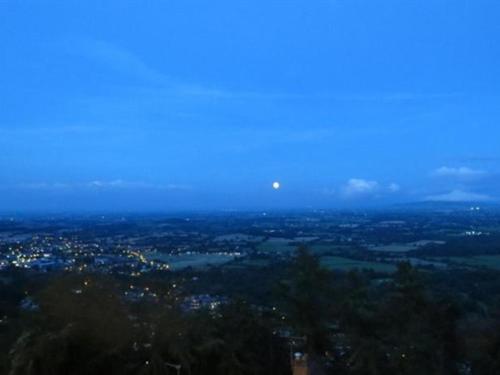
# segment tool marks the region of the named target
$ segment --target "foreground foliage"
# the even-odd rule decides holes
[[[0,370],[8,375],[176,374],[175,365],[180,365],[180,374],[249,374],[290,374],[290,336],[299,338],[291,350],[307,352],[324,373],[339,374],[500,374],[500,319],[498,299],[491,293],[481,294],[481,290],[493,290],[499,281],[497,274],[439,276],[419,272],[408,264],[401,264],[392,278],[385,279],[366,273],[334,274],[323,269],[317,259],[301,248],[292,262],[280,272],[268,270],[266,274],[240,275],[213,271],[211,285],[218,285],[218,279],[244,284],[246,280],[254,280],[259,288],[247,288],[248,294],[241,293],[242,285],[226,287],[231,300],[216,309],[181,310],[182,292],[169,292],[155,301],[131,301],[123,298],[124,280],[93,275],[65,275],[49,280],[33,296],[37,307],[28,311],[11,308],[7,311],[8,303],[2,303],[3,312],[13,317],[8,325],[1,326],[3,355]],[[12,287],[6,295],[14,301],[24,296]],[[156,281],[164,289],[165,280],[161,278]],[[183,293],[189,293],[189,283],[185,283]],[[260,300],[267,302],[259,305],[251,301]]]

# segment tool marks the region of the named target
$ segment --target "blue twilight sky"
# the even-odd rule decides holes
[[[133,210],[342,207],[426,200],[467,201],[496,201],[500,196],[500,1],[474,0],[162,0],[58,1],[0,0],[0,210],[48,209]],[[274,191],[271,182],[281,181],[282,189]]]

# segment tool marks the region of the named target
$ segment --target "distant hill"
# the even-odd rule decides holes
[[[390,208],[398,210],[417,211],[468,211],[479,208],[479,210],[485,209],[490,210],[500,210],[500,204],[488,202],[489,203],[481,202],[451,202],[441,201],[443,202],[435,201],[421,201],[417,202],[412,202],[396,204]]]

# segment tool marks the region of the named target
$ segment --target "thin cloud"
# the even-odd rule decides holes
[[[464,178],[473,178],[485,176],[487,173],[482,170],[474,169],[467,167],[450,167],[445,166],[438,168],[432,172],[432,175],[438,177],[443,177]]]
[[[71,45],[68,49],[85,58],[117,72],[123,74],[136,78],[145,86],[156,87],[161,90],[158,94],[166,95],[170,94],[180,96],[220,98],[246,97],[256,95],[255,93],[237,92],[191,83],[181,82],[158,69],[153,67],[141,57],[129,50],[118,45],[101,40],[85,39],[71,41]]]
[[[379,183],[376,181],[367,180],[358,178],[351,178],[343,187],[342,191],[343,191],[344,196],[350,197],[354,196],[365,195],[370,194],[376,192],[379,188]]]
[[[68,183],[52,182],[54,183],[45,182],[25,183],[10,185],[6,185],[2,186],[3,189],[34,190],[59,191],[64,190],[142,190],[159,190],[172,191],[177,190],[182,191],[190,190],[193,188],[189,185],[179,184],[159,184],[137,181],[126,181],[119,179],[114,180],[95,180],[87,182]]]
[[[53,183],[41,182],[36,182],[32,183],[23,183],[11,185],[3,185],[2,188],[7,189],[11,189],[32,190],[62,190],[66,189],[71,188],[72,184],[61,183],[57,182]]]
[[[128,50],[102,40],[83,39],[78,41],[73,41],[71,49],[76,53],[80,54],[88,59],[92,60],[118,72],[135,76],[154,83],[167,83],[171,82],[168,76],[151,67],[139,57]]]
[[[461,190],[453,190],[447,193],[435,195],[428,196],[424,199],[425,201],[442,202],[482,202],[491,201],[494,199],[490,196],[485,194],[480,194]]]
[[[395,183],[390,183],[392,184],[389,184],[388,188],[389,192],[394,193],[396,193],[400,191],[401,190],[401,186],[400,185]]]
[[[132,189],[155,190],[190,190],[192,186],[180,184],[157,184],[145,182],[131,181],[126,181],[118,179],[119,180],[104,181],[98,180],[92,181],[81,186],[90,188],[99,189]]]
[[[387,103],[439,99],[453,97],[461,95],[460,93],[445,93],[383,92],[354,93],[344,92],[319,92],[306,95],[294,92],[264,92],[241,90],[231,90],[193,82],[181,82],[158,69],[130,50],[123,47],[107,41],[84,38],[66,41],[65,49],[120,73],[142,80],[146,84],[162,88],[163,94],[170,93],[181,96],[198,97],[206,97],[218,99],[232,99],[275,100],[282,99],[293,100],[300,99],[306,96],[327,99],[337,101],[362,102],[378,102]]]
[[[386,185],[374,180],[370,180],[359,178],[351,178],[341,187],[340,192],[341,197],[349,199],[356,198],[371,198],[369,197],[379,198],[386,197],[390,195],[393,195],[401,191],[401,186],[394,182]]]

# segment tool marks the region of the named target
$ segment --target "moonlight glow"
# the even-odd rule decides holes
[[[272,187],[274,187],[272,188],[276,190],[280,189],[280,183],[278,182],[273,182]]]

